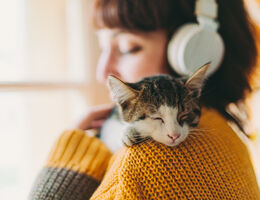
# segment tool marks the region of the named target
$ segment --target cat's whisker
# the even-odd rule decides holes
[[[191,131],[190,132],[190,133],[199,134],[204,134],[208,132],[205,131],[193,130]]]
[[[189,135],[198,136],[204,136],[206,134],[202,132],[190,132]]]
[[[198,138],[194,135],[190,134],[186,137],[191,138]]]
[[[196,128],[192,128],[189,130],[193,131],[206,132],[210,132],[214,130],[209,128],[205,128],[203,127],[204,128],[199,127],[199,129],[197,126]]]
[[[196,135],[193,134],[189,134],[188,137],[191,137],[196,138]]]
[[[193,135],[200,136],[203,134],[192,132],[190,132],[189,135]]]
[[[189,135],[193,135],[202,136],[206,133],[200,132],[192,131],[194,132],[190,132]]]
[[[198,127],[194,129],[200,130],[211,131],[212,129],[204,127]]]

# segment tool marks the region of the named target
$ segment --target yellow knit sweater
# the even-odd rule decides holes
[[[84,134],[84,132],[79,130],[65,132],[60,138],[50,155],[50,158],[46,167],[53,168],[62,168],[84,174],[96,180],[101,182],[90,199],[95,200],[99,200],[117,199],[122,200],[145,199],[219,199],[260,200],[260,194],[256,179],[246,146],[241,141],[238,136],[234,133],[223,117],[216,111],[207,109],[203,109],[198,132],[176,147],[168,147],[164,145],[153,141],[149,141],[127,148],[122,148],[113,156],[102,142],[96,138],[92,138]]]

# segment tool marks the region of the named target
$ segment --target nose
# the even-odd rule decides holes
[[[99,58],[97,66],[96,77],[99,82],[104,83],[106,82],[108,75],[113,75],[118,76],[118,74],[116,71],[116,65],[117,65],[116,61],[116,57],[111,50],[107,50],[103,52],[102,53]]]
[[[180,137],[180,134],[179,133],[175,133],[171,135],[166,135],[174,141]]]

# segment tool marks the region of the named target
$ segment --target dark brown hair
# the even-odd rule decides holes
[[[219,32],[223,37],[225,44],[225,57],[218,71],[207,80],[204,91],[201,97],[201,100],[204,106],[215,108],[228,119],[232,121],[237,121],[225,111],[228,104],[244,100],[247,93],[252,91],[249,83],[251,74],[254,70],[257,52],[253,34],[253,28],[251,25],[242,0],[217,0],[218,6],[218,20],[220,24]],[[160,29],[166,30],[169,34],[169,39],[177,28],[186,23],[192,22],[196,22],[196,18],[194,14],[195,0],[108,0],[96,0],[94,5],[93,14],[93,21],[96,28],[117,28],[132,31],[154,31]]]

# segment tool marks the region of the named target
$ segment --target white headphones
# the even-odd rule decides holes
[[[218,26],[218,22],[216,21],[217,15],[218,10],[217,5],[215,0],[197,0],[196,3],[195,13],[197,17],[198,24],[192,23],[181,26],[176,32],[173,36],[168,45],[168,60],[173,69],[178,73],[182,75],[191,75],[198,69],[205,64],[211,62],[210,67],[207,72],[207,76],[209,76],[217,70],[221,63],[223,59],[224,55],[224,43],[222,38],[217,32]]]

